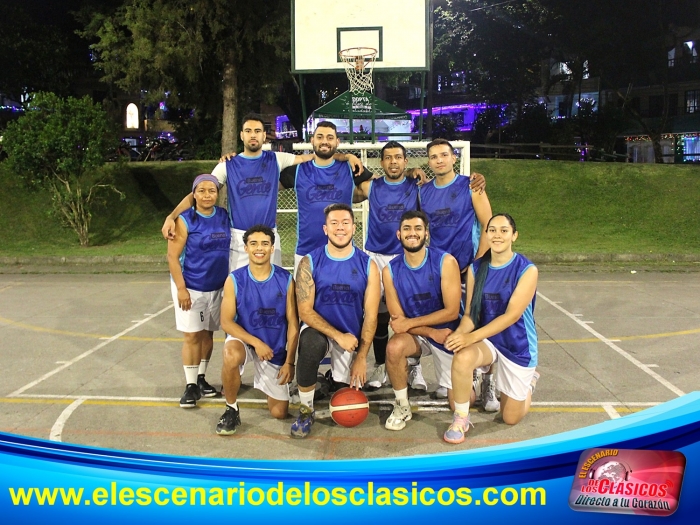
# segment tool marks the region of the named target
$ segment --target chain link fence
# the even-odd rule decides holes
[[[282,263],[284,267],[291,269],[294,264],[294,254],[297,237],[297,205],[296,196],[293,189],[286,189],[279,192],[277,211],[277,226],[282,248]],[[338,149],[342,152],[355,154],[362,161],[363,165],[377,177],[383,176],[383,171],[380,164],[380,152],[385,143],[357,143],[355,144],[341,144]],[[434,176],[428,165],[428,161],[426,149],[428,142],[406,142],[401,144],[406,148],[408,160],[408,168],[422,168],[430,180]],[[354,239],[355,245],[364,250],[365,231],[367,220],[368,206],[366,201],[362,203],[353,205],[357,227]],[[465,141],[456,141],[451,143],[456,150],[458,173],[468,175],[470,171],[470,143]],[[295,144],[294,149],[297,154],[312,153],[313,149],[310,144]]]

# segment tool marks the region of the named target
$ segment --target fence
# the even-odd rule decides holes
[[[297,237],[297,207],[296,196],[293,189],[286,189],[279,192],[277,211],[277,222],[282,248],[282,257],[283,265],[288,268],[293,267],[295,246]],[[380,163],[380,152],[385,143],[364,143],[346,144],[340,143],[339,151],[356,155],[367,169],[374,173],[376,177],[384,175]],[[420,168],[424,170],[429,179],[434,177],[429,167],[426,149],[428,142],[401,142],[406,149],[409,168]],[[368,207],[366,202],[353,205],[357,229],[354,240],[357,247],[364,249],[365,230],[367,221]],[[455,149],[458,160],[455,169],[462,174],[470,174],[470,143],[466,141],[456,141],[451,143]],[[306,144],[294,144],[294,150],[299,154],[313,152],[312,145]]]

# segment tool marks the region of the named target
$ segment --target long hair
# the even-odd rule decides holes
[[[476,328],[480,327],[480,321],[482,305],[482,297],[485,284],[488,275],[491,258],[491,251],[490,247],[480,259],[480,264],[474,279],[474,286],[470,306],[469,315]],[[488,222],[486,228],[487,230],[492,220],[496,217],[506,217],[513,230],[514,234],[517,230],[514,219],[507,213],[492,215]]]

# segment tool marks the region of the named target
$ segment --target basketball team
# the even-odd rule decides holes
[[[222,384],[227,406],[215,429],[218,435],[233,435],[241,423],[237,398],[245,365],[254,366],[254,387],[265,393],[270,414],[279,420],[288,416],[291,381],[297,380],[300,410],[291,427],[291,437],[304,438],[310,434],[315,420],[314,401],[321,362],[330,355],[329,388],[377,389],[390,381],[395,397],[393,410],[385,424],[386,429],[400,431],[412,417],[407,388],[427,390],[420,363],[431,354],[439,386],[435,395],[447,398],[454,417],[443,438],[448,443],[462,443],[469,428],[469,407],[479,398],[484,411],[500,412],[506,425],[516,424],[527,414],[537,381],[537,336],[533,317],[538,270],[528,259],[512,250],[519,233],[510,214],[492,214],[482,174],[463,176],[455,172],[456,156],[450,142],[438,138],[427,145],[428,165],[436,177],[428,183],[422,170],[407,170],[406,150],[399,142],[389,141],[381,150],[382,177],[376,179],[354,156],[336,152],[339,142],[334,123],[319,122],[311,140],[314,154],[298,155],[263,150],[265,130],[261,116],[249,113],[242,120],[243,153],[224,157],[211,173],[197,176],[189,193],[166,219],[161,233],[168,239],[168,258],[177,329],[184,333],[182,356],[186,385],[179,406],[193,408],[200,398],[220,395],[204,378],[213,348],[213,332],[221,327],[227,334],[223,352]],[[281,266],[281,248],[276,226],[278,188],[293,188],[299,205],[294,277]],[[365,252],[354,246],[355,222],[351,203],[369,200]],[[228,210],[216,206],[219,189],[226,184]],[[367,356],[372,345],[375,365],[368,370]]]

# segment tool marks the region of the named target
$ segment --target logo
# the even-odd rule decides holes
[[[269,182],[266,182],[263,177],[249,177],[239,183],[237,187],[239,194],[241,198],[264,195],[269,195],[273,185]]]
[[[421,293],[410,295],[407,299],[407,315],[409,311],[416,317],[429,314],[442,309],[444,306],[441,297],[434,296],[429,292]]]
[[[453,227],[457,225],[459,219],[457,213],[453,213],[452,208],[445,208],[437,210],[430,215],[432,229],[434,230],[441,227]]]
[[[392,204],[384,207],[380,207],[378,210],[377,215],[378,220],[382,222],[398,222],[403,213],[404,213],[405,207],[403,204]]]
[[[665,516],[672,514],[677,508],[687,458],[682,453],[674,451],[656,451],[617,449],[589,449],[582,453],[569,497],[569,505],[573,510],[622,514]]]
[[[259,309],[252,311],[249,317],[249,324],[252,328],[281,329],[285,326],[286,320],[284,313],[279,314],[275,308],[257,308]]]
[[[329,185],[317,185],[312,187],[307,190],[306,195],[307,200],[315,202],[338,202],[343,201],[343,193],[341,189],[336,189],[335,185],[331,184]]]
[[[200,249],[204,252],[215,251],[228,251],[230,246],[230,242],[227,234],[222,232],[217,232],[202,238],[199,245]]]
[[[319,297],[319,300],[326,305],[337,305],[354,306],[359,299],[358,293],[352,290],[351,286],[344,284],[334,284],[322,290]]]

